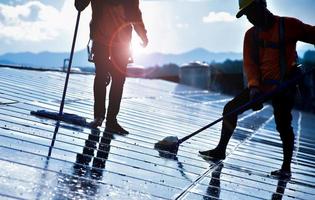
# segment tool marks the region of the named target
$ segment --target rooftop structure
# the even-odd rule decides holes
[[[279,135],[275,129],[271,106],[267,105],[259,112],[247,112],[240,116],[238,126],[229,145],[227,158],[221,162],[208,162],[198,156],[198,151],[215,147],[220,135],[220,123],[199,134],[181,145],[177,154],[170,157],[163,157],[153,147],[156,142],[167,136],[176,136],[180,138],[221,117],[223,106],[232,97],[165,81],[127,78],[120,113],[118,120],[131,133],[126,136],[115,135],[112,137],[103,132],[104,126],[95,130],[63,123],[58,128],[54,142],[52,141],[56,127],[56,121],[40,118],[30,115],[30,111],[42,110],[58,111],[64,82],[65,74],[60,72],[44,72],[4,68],[0,69],[0,199],[197,199],[282,199],[314,199],[315,193],[315,116],[295,110],[293,124],[296,135],[295,149],[292,168],[293,175],[290,181],[279,180],[269,176],[270,171],[279,168],[282,162],[282,149]],[[64,112],[80,115],[92,121],[93,97],[92,93],[93,75],[71,74]]]

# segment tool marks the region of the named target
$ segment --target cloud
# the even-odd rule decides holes
[[[204,23],[208,23],[225,22],[231,22],[236,20],[235,16],[233,16],[229,13],[225,12],[209,12],[208,16],[203,17],[203,19],[202,19]]]
[[[0,4],[0,37],[7,40],[22,41],[31,41],[36,42],[44,40],[50,40],[55,38],[60,35],[60,31],[67,29],[63,19],[63,14],[52,6],[46,5],[38,1],[28,1],[27,3],[20,5],[8,5]]]

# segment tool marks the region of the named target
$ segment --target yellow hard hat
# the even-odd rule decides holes
[[[266,0],[239,0],[239,10],[236,16],[238,18],[239,18],[244,14],[244,10],[250,5],[254,2],[263,4],[266,8]]]

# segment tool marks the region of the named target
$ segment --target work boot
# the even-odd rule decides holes
[[[273,171],[272,170],[271,175],[278,178],[286,179],[290,179],[292,175],[291,171],[287,170],[280,169],[278,170]]]
[[[219,149],[220,148],[215,148],[215,149],[204,151],[199,151],[199,154],[203,156],[205,156],[208,158],[206,159],[215,160],[221,160],[225,159],[226,155],[225,154],[225,150]]]
[[[111,122],[110,121],[105,123],[107,124],[106,125],[105,132],[110,133],[122,135],[126,135],[130,133],[129,132],[123,128],[118,124],[117,120]]]
[[[104,117],[99,117],[95,118],[92,122],[89,123],[91,124],[89,124],[91,128],[96,128],[102,125],[103,121],[104,121]]]

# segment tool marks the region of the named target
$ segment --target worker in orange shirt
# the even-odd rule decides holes
[[[244,89],[239,95],[225,105],[223,115],[224,115],[238,108],[252,100],[263,96],[282,82],[288,80],[297,75],[297,63],[296,42],[300,41],[315,44],[315,27],[304,23],[295,18],[285,17],[280,17],[272,14],[267,8],[266,0],[239,0],[239,5],[240,9],[236,16],[239,19],[243,14],[254,26],[247,31],[245,35],[243,52],[244,68],[248,81],[248,88]],[[292,117],[291,112],[293,108],[296,91],[296,87],[292,86],[276,94],[271,97],[277,131],[279,132],[282,141],[283,153],[283,163],[281,169],[271,172],[272,175],[279,177],[291,177],[291,163],[294,146],[294,133],[291,125]],[[207,156],[213,159],[224,159],[228,143],[236,127],[238,115],[249,109],[258,110],[262,109],[262,103],[270,99],[264,99],[263,101],[254,103],[251,107],[245,107],[237,113],[224,118],[221,133],[221,137],[217,147],[211,150],[198,152],[203,156]]]
[[[93,43],[92,46],[92,54],[91,58],[95,64],[96,72],[94,83],[94,119],[90,126],[94,128],[101,126],[105,118],[106,109],[105,107],[106,89],[111,80],[111,86],[109,96],[109,103],[106,118],[106,127],[105,131],[121,134],[128,134],[128,131],[121,127],[117,121],[117,116],[119,112],[120,106],[126,74],[126,68],[128,63],[131,58],[130,53],[130,45],[133,28],[143,41],[142,46],[145,47],[148,43],[147,33],[142,18],[142,14],[139,8],[139,0],[75,0],[75,6],[78,11],[83,11],[89,4],[91,1],[92,17],[90,24],[90,37]]]

